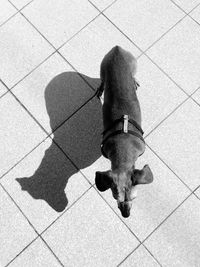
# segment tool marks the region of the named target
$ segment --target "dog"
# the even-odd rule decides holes
[[[101,85],[97,90],[97,96],[100,98],[104,91],[103,114],[103,127],[104,125],[103,140],[101,146],[102,154],[111,161],[111,170],[103,172],[96,172],[95,179],[95,183],[98,190],[102,192],[110,188],[113,196],[117,200],[118,208],[120,209],[122,216],[126,218],[130,216],[130,212],[133,200],[136,196],[137,191],[136,188],[138,184],[150,184],[153,180],[153,175],[149,166],[145,165],[142,170],[135,169],[135,163],[139,156],[143,154],[145,150],[145,142],[143,136],[143,131],[141,127],[141,112],[139,102],[136,93],[137,88],[139,85],[135,78],[135,76],[137,65],[137,61],[130,52],[126,51],[119,46],[115,46],[106,54],[101,63],[100,70]]]

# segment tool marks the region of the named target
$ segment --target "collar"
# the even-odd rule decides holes
[[[103,148],[106,142],[110,137],[120,134],[130,134],[135,136],[139,138],[145,145],[145,142],[143,136],[144,133],[142,129],[138,123],[134,120],[129,118],[129,115],[124,115],[120,118],[115,120],[111,126],[105,130],[103,131],[102,136],[103,134],[103,139],[101,145],[101,150],[103,155],[107,158],[107,156],[105,153]],[[122,123],[122,129],[111,131],[113,127],[120,123],[121,121]],[[136,127],[136,131],[130,130],[129,129],[129,123],[134,126],[135,129]]]

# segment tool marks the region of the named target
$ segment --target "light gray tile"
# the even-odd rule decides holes
[[[43,234],[44,238],[56,254],[60,259],[64,265],[69,266],[115,266],[129,253],[138,245],[138,241],[136,239],[125,226],[116,216],[93,188],[89,191],[51,227],[48,231]]]
[[[74,112],[91,97],[94,93],[93,91],[84,81],[65,61],[61,56],[56,53],[52,56],[34,71],[15,87],[13,88],[13,92],[49,133],[50,133],[56,128]]]
[[[145,239],[177,206],[191,193],[183,184],[147,147],[145,153],[137,160],[136,165],[136,169],[142,169],[145,164],[149,164],[154,176],[154,181],[150,184],[137,186],[137,197],[133,201],[130,218],[123,218],[117,206],[116,200],[112,197],[111,190],[109,190],[102,192],[102,196],[106,199],[116,212],[120,215],[123,220],[128,226],[137,236],[141,241]]]
[[[128,267],[132,266],[137,267],[158,267],[159,265],[156,261],[146,249],[142,245],[131,254],[120,266],[124,267]]]
[[[161,0],[156,2],[152,0],[151,1],[143,0],[130,1],[128,5],[122,0],[118,0],[109,8],[105,12],[106,16],[113,22],[132,40],[143,50],[147,49],[154,42],[180,19],[184,16],[184,13],[178,8],[170,1]]]
[[[186,17],[175,27],[150,49],[147,53],[171,78],[189,94],[190,94],[199,87],[200,83],[199,69],[200,67],[200,28],[198,24],[194,22],[190,17]]]
[[[82,194],[89,188],[89,184],[81,174],[69,161],[66,157],[51,140],[49,137],[47,140],[40,145],[21,162],[6,175],[2,178],[1,182],[6,189],[15,201],[20,207],[37,230],[40,233],[46,229],[60,214],[63,211],[71,205]]]
[[[3,81],[7,84],[9,88],[19,81],[21,79],[35,67],[44,59],[50,54],[51,54],[53,50],[50,46],[30,24],[19,14],[15,16],[0,28],[0,38],[4,41],[0,43],[0,49],[1,65],[3,66],[0,71],[0,75]]]
[[[0,101],[0,119],[1,123],[0,136],[1,141],[0,152],[1,158],[0,177],[29,152],[44,139],[46,135],[36,123],[22,107],[15,99],[12,95],[6,94]]]
[[[71,1],[67,0],[60,0],[59,2],[55,0],[41,0],[39,1],[34,1],[23,10],[23,13],[50,42],[57,48],[70,38],[90,21],[95,17],[98,13],[97,9],[92,6],[87,0],[81,0],[83,1],[75,0]]]
[[[37,240],[33,242],[30,246],[17,257],[9,266],[14,267],[28,267],[26,266],[33,267],[47,267],[51,266],[60,267],[60,265],[54,256],[47,247],[41,240],[39,237]]]
[[[200,124],[200,107],[191,100],[188,100],[179,108],[165,121],[150,135],[147,137],[147,141],[150,146],[172,169],[191,189],[195,189],[200,183],[199,177],[200,173],[199,163],[197,159],[200,157],[200,141],[199,137],[200,133],[200,128],[196,127]]]
[[[3,267],[7,264],[37,236],[33,229],[30,226],[28,222],[15,205],[0,186],[0,238],[1,242],[0,251],[1,258],[0,263]]]
[[[199,200],[194,196],[192,196],[184,202],[173,215],[169,217],[159,229],[153,233],[153,235],[144,243],[148,248],[159,261],[163,266],[167,266],[178,267],[186,266],[195,267],[199,266],[200,258],[200,238],[199,240],[200,232],[200,205]]]
[[[100,65],[103,58],[110,50],[113,46],[120,45],[125,49],[129,51],[136,57],[140,54],[140,51],[119,31],[104,17],[102,15],[98,17],[77,35],[59,50],[71,64],[79,71],[91,77],[100,77]]]
[[[147,58],[147,57],[143,56],[138,59],[138,70],[136,74],[137,79],[140,85],[137,91],[138,98],[140,102],[142,117],[142,127],[146,135],[155,127],[171,112],[184,100],[186,99],[186,95],[164,74]]]

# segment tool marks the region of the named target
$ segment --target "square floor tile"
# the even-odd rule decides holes
[[[140,54],[140,51],[119,31],[104,17],[102,15],[97,18],[84,29],[64,46],[59,50],[71,64],[79,71],[91,77],[100,77],[100,66],[101,62],[106,54],[110,51],[110,49],[117,45],[121,46],[125,49],[129,51],[136,57]]]
[[[197,159],[200,157],[200,128],[196,127],[200,124],[200,107],[195,103],[191,100],[188,100],[179,108],[150,135],[147,137],[147,141],[150,146],[169,166],[191,189],[195,189],[200,183],[200,172],[199,163]]]
[[[12,201],[1,187],[0,188],[0,241],[1,239],[0,254],[1,255],[0,264],[1,266],[5,266],[9,262],[35,238],[36,234],[29,224],[28,222]]]
[[[199,238],[200,234],[200,205],[199,200],[194,196],[192,196],[182,204],[175,212],[175,213],[166,220],[145,243],[148,248],[153,254],[158,259],[162,266],[166,266],[179,267],[186,266],[195,267],[199,266],[200,258],[200,242]]]
[[[189,0],[191,1],[185,0],[173,0],[173,2],[174,2],[179,6],[185,11],[188,13],[189,12],[194,8],[196,7],[194,6],[197,6],[200,2],[199,0]]]
[[[10,17],[14,14],[18,12],[17,11],[7,0],[1,0],[0,5],[0,11],[1,9],[0,18],[0,25],[2,24]]]
[[[7,88],[0,82],[0,97],[7,92]]]
[[[0,99],[0,119],[1,123],[0,136],[1,143],[0,150],[1,160],[0,177],[7,171],[12,167],[24,156],[34,148],[40,142],[44,139],[46,135],[36,123],[22,107],[15,99],[10,93]]]
[[[96,0],[89,0],[89,2],[93,3],[98,9],[102,11],[110,5],[115,1],[117,0],[100,0],[102,1]]]
[[[57,48],[69,39],[90,21],[99,13],[87,0],[81,0],[83,1],[75,0],[71,1],[67,0],[60,0],[59,2],[55,0],[42,0],[38,1],[34,1],[23,10],[23,13],[50,42]]]
[[[0,48],[1,66],[0,75],[2,79],[7,85],[9,87],[13,86],[16,83],[21,79],[35,67],[53,51],[52,47],[48,44],[34,28],[19,14],[16,15],[4,25],[0,29],[0,38],[4,41],[0,43]]]
[[[145,56],[141,56],[138,61],[138,70],[136,75],[140,86],[137,91],[138,98],[140,103],[142,116],[142,127],[146,135],[155,127],[171,112],[176,108],[176,106],[186,99],[186,95],[164,74]]]
[[[194,22],[191,18],[187,17],[183,20],[167,34],[146,53],[180,86],[189,94],[190,94],[200,86],[200,77],[199,73],[200,63],[200,28],[198,24]]]
[[[124,0],[119,0],[105,11],[105,15],[113,22],[134,42],[143,50],[147,49],[153,43],[158,39],[171,27],[179,20],[184,16],[184,13],[170,1],[166,0],[154,1],[140,0],[130,1],[128,5],[126,4]]]
[[[124,267],[128,267],[132,266],[137,267],[156,267],[160,266],[147,250],[141,245],[138,249],[131,254],[120,266]]]
[[[44,238],[59,258],[64,265],[69,266],[115,266],[122,261],[124,257],[134,249],[138,244],[137,240],[126,227],[117,217],[93,188],[88,192],[53,225],[43,235]]]
[[[56,53],[52,56],[34,71],[15,87],[13,88],[13,92],[49,133],[50,133],[56,128],[84,103],[95,93],[93,91],[85,82],[65,61],[61,56]]]
[[[50,225],[60,214],[64,209],[69,207],[75,200],[89,188],[89,184],[86,180],[70,162],[52,141],[49,137],[47,140],[40,145],[21,162],[6,175],[1,180],[1,182],[6,189],[20,207],[37,230],[40,233]]]
[[[137,160],[136,165],[136,169],[142,169],[145,164],[149,164],[154,176],[153,184],[141,185],[137,185],[137,196],[133,203],[130,217],[126,218],[122,217],[119,209],[118,209],[116,200],[112,197],[111,190],[108,190],[100,194],[109,202],[109,203],[113,208],[121,217],[128,226],[137,236],[141,241],[145,239],[183,200],[188,196],[190,192],[185,186],[147,147],[145,153]]]
[[[11,2],[19,9],[23,8],[23,7],[33,1],[35,0],[10,0],[10,2]]]
[[[54,138],[55,142],[59,145],[76,165],[79,169],[83,169],[88,167],[92,165],[101,155],[100,145],[101,145],[102,122],[102,108],[100,100],[96,98],[93,98],[83,107],[59,128],[54,132]]]
[[[47,247],[43,241],[39,238],[35,241],[12,262],[9,266],[12,267],[37,267],[43,267],[52,266],[59,267],[61,266],[58,262],[55,257],[52,253]]]

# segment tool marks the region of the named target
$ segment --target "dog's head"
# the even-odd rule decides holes
[[[145,165],[142,170],[134,169],[133,171],[123,172],[111,171],[111,170],[104,172],[96,172],[95,182],[98,190],[100,191],[104,191],[110,188],[112,192],[113,196],[117,201],[118,207],[120,210],[123,217],[129,217],[133,199],[136,197],[137,193],[136,188],[138,184],[147,184],[152,182],[153,180],[153,175],[148,165]]]

